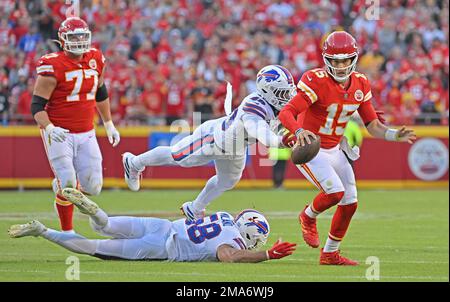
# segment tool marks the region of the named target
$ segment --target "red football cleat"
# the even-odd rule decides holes
[[[306,215],[305,211],[308,206],[306,206],[302,212],[298,216],[302,231],[304,241],[310,246],[313,248],[315,248],[319,247],[320,243],[319,236],[317,230],[316,223],[316,219],[312,218],[307,215]]]
[[[360,264],[358,262],[344,257],[340,255],[340,251],[328,252],[324,252],[322,247],[320,257],[320,265],[342,265],[355,266]]]

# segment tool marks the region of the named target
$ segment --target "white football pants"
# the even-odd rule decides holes
[[[48,135],[45,130],[41,130],[41,134],[48,159],[53,172],[57,180],[58,189],[69,187],[76,188],[78,181],[82,191],[91,195],[98,195],[101,191],[103,182],[102,175],[102,156],[95,134],[95,129],[84,133],[68,133],[65,142],[55,142],[50,140]]]

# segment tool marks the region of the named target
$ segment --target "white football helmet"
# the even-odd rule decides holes
[[[292,74],[288,70],[282,66],[278,65],[268,65],[263,68],[258,72],[256,81],[256,85],[258,93],[262,95],[273,107],[279,111],[295,96],[296,92],[296,88]]]
[[[251,209],[247,209],[238,214],[235,220],[235,224],[244,240],[248,249],[253,249],[258,248],[262,246],[266,243],[270,231],[270,227],[268,222],[266,218],[259,212],[255,210]]]

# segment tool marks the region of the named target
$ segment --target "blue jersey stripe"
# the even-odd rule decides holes
[[[266,105],[266,103],[261,97],[255,96],[257,97],[251,97],[250,100],[256,101],[261,103],[265,105]]]
[[[199,149],[204,145],[206,144],[210,144],[214,143],[214,139],[212,134],[208,134],[196,140],[187,146],[183,148],[182,149],[172,153],[172,157],[173,157],[175,161],[179,161],[185,158],[195,152]]]
[[[267,114],[264,108],[262,108],[259,106],[253,103],[250,103],[248,102],[244,104],[244,106],[251,107],[259,111],[265,116],[267,115]]]
[[[249,113],[257,115],[261,117],[261,118],[265,120],[265,116],[258,111],[252,108],[248,107],[243,107],[243,111]]]
[[[234,238],[233,240],[239,245],[242,250],[245,250],[246,248],[245,244],[243,243],[242,239],[238,238]]]

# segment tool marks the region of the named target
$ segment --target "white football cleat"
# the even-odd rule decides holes
[[[13,225],[8,229],[8,233],[11,238],[18,238],[28,236],[36,236],[36,237],[40,235],[45,231],[48,229],[40,222],[36,220],[34,220],[24,224],[19,224]]]
[[[81,213],[92,216],[96,214],[99,208],[97,204],[84,195],[84,194],[77,190],[72,188],[66,188],[62,190],[62,194],[67,200],[68,201],[73,204],[78,208]]]
[[[122,159],[124,171],[124,175],[125,181],[131,191],[138,191],[140,188],[140,184],[141,174],[144,170],[145,168],[141,170],[138,170],[134,168],[131,162],[132,158],[136,156],[129,152],[124,152],[126,153],[122,154]]]
[[[205,210],[203,210],[200,212],[194,211],[193,207],[192,206],[192,202],[185,202],[180,208],[181,211],[188,221],[195,221],[204,217],[205,215]]]

